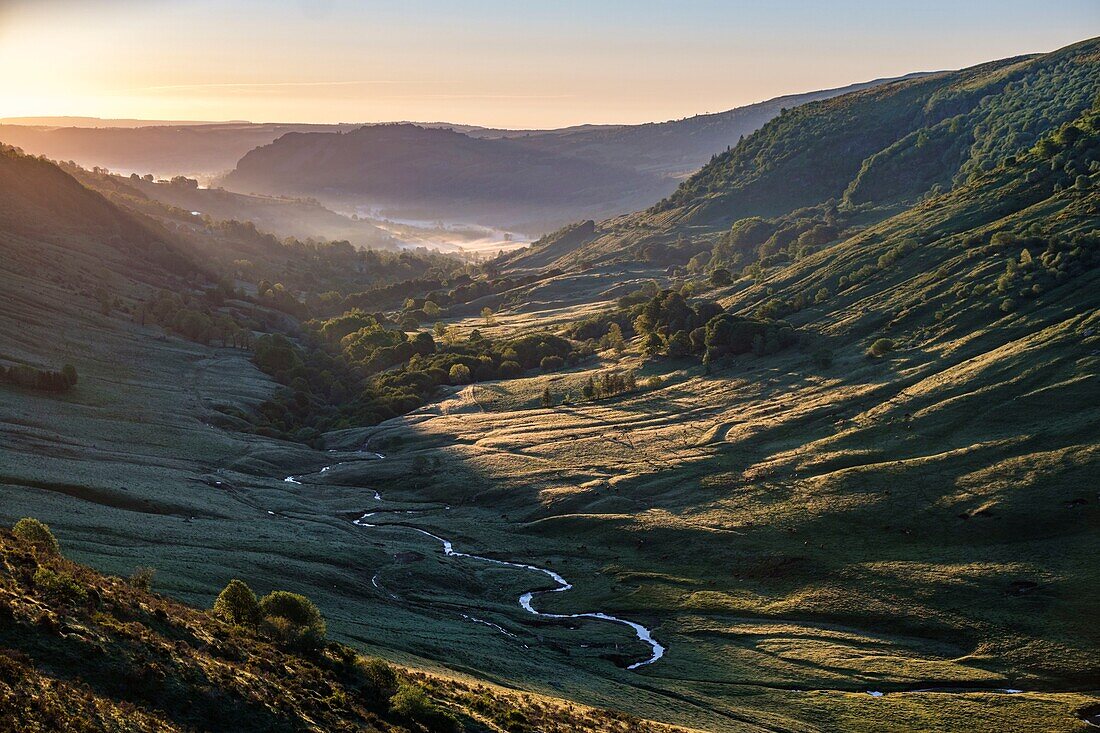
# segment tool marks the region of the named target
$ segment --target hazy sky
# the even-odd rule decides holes
[[[1100,33],[1100,0],[920,0],[916,2],[800,0],[543,0],[383,1],[301,0],[0,0],[0,116],[78,115],[137,118],[322,122],[399,120],[446,121],[515,127],[559,126],[584,122],[643,122],[717,111],[776,96],[922,70],[955,68],[1022,53],[1047,51]]]

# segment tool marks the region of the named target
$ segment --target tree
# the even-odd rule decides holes
[[[422,309],[430,318],[436,318],[440,315],[441,311],[440,307],[435,303],[431,301],[426,301]]]
[[[449,381],[453,384],[457,385],[470,383],[471,379],[471,371],[465,364],[454,364],[449,371]]]
[[[650,332],[643,343],[642,351],[644,356],[651,357],[658,355],[663,348],[663,342],[660,336],[655,332]]]
[[[717,268],[711,273],[710,278],[711,284],[717,287],[725,286],[731,284],[733,281],[730,271],[724,268]]]
[[[689,261],[687,265],[688,272],[695,275],[702,273],[710,260],[711,256],[710,252],[703,252],[693,256]]]
[[[624,377],[624,390],[630,392],[637,390],[637,380],[635,370],[628,370]]]
[[[76,368],[70,363],[66,363],[62,369],[62,374],[66,382],[70,387],[78,383],[78,376]]]
[[[356,661],[356,665],[365,682],[359,693],[375,704],[388,701],[396,692],[399,686],[399,681],[396,673],[391,665],[382,659],[371,657],[367,658],[359,657]]]
[[[545,387],[543,391],[541,398],[541,406],[545,408],[549,408],[553,406],[553,397],[549,387]]]
[[[519,376],[523,370],[520,364],[513,360],[502,361],[498,369],[498,374],[501,379],[507,379]]]
[[[625,349],[625,342],[620,325],[612,321],[608,328],[607,338],[609,347],[614,350],[617,354],[622,354]]]
[[[19,520],[13,527],[12,532],[19,539],[32,545],[36,550],[55,555],[60,553],[59,545],[49,528],[46,524],[35,518],[26,517]]]
[[[596,394],[596,386],[593,378],[590,376],[583,386],[582,391],[583,396],[587,399],[593,399]]]
[[[667,346],[667,353],[670,358],[682,358],[689,355],[692,350],[692,343],[687,331],[679,330],[670,337]]]
[[[278,590],[267,594],[259,603],[261,613],[265,619],[283,619],[297,630],[311,632],[322,638],[326,632],[326,624],[319,610],[313,602],[304,595]]]
[[[564,361],[561,356],[551,355],[542,358],[540,362],[540,367],[543,371],[548,372],[560,370],[564,365]]]
[[[491,326],[495,324],[495,319],[493,311],[490,307],[487,306],[482,308],[481,313],[481,317],[484,319],[486,326]]]
[[[232,579],[218,596],[213,607],[213,614],[218,617],[230,623],[245,626],[255,626],[260,621],[262,614],[260,605],[255,594],[247,584],[240,580]]]

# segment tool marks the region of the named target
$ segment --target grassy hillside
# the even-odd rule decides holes
[[[880,220],[926,197],[946,191],[1021,154],[1093,105],[1100,87],[1097,40],[1089,40],[1046,55],[1001,60],[956,72],[946,72],[898,81],[788,110],[683,183],[672,195],[647,211],[601,223],[591,241],[551,262],[556,267],[625,258],[646,260],[665,265],[687,265],[690,257],[711,250],[737,231],[737,222],[758,216],[773,222],[772,232],[786,228],[794,239],[814,224],[850,227]],[[752,242],[739,266],[770,253],[753,251],[761,242]],[[552,235],[534,245],[533,250],[555,245]],[[835,230],[814,244],[823,244],[836,238]],[[779,240],[771,251],[786,248],[788,241]],[[800,219],[810,223],[800,229],[791,226]]]
[[[226,412],[246,413],[278,389],[240,350],[189,342],[137,322],[119,305],[101,311],[94,290],[69,287],[64,262],[103,253],[103,277],[171,282],[199,278],[152,257],[160,250],[110,236],[130,217],[43,168],[40,173],[92,219],[57,212],[65,237],[50,232],[47,200],[14,187],[6,210],[38,213],[4,220],[2,245],[18,257],[1,261],[0,333],[19,361],[55,368],[74,360],[81,381],[59,394],[0,385],[6,445],[0,514],[8,523],[28,514],[50,521],[71,556],[120,575],[151,564],[165,593],[206,608],[230,578],[307,594],[326,615],[330,637],[416,668],[446,671],[700,729],[739,731],[1082,731],[1100,703],[1095,616],[1100,410],[1094,397],[1100,369],[1100,110],[1080,90],[1095,89],[1095,41],[1054,54],[885,86],[853,97],[888,154],[843,153],[853,129],[843,97],[807,107],[803,126],[776,120],[759,133],[784,173],[798,174],[797,160],[841,160],[847,173],[820,189],[812,165],[789,187],[787,209],[740,211],[782,183],[767,159],[711,189],[670,208],[563,229],[554,245],[522,254],[536,275],[450,283],[409,281],[409,302],[384,320],[428,312],[428,294],[440,299],[441,347],[430,358],[470,365],[455,377],[433,363],[418,384],[398,384],[416,369],[385,372],[400,400],[408,386],[436,388],[433,399],[399,418],[310,437],[336,454],[237,430]],[[897,110],[924,110],[934,98],[945,105],[981,146],[894,145],[922,128]],[[673,325],[677,300],[753,336],[746,348],[722,351],[704,330],[700,350]],[[348,354],[397,333],[360,315],[323,323]],[[285,414],[312,411],[323,370],[290,363]],[[517,339],[543,330],[572,338],[545,368]],[[631,628],[604,615],[643,625],[666,650],[658,661],[637,667],[653,650]],[[1009,126],[988,138],[973,116],[989,105]],[[511,351],[530,368],[499,379]],[[42,679],[21,656],[15,680]],[[610,322],[639,334],[634,340],[612,340]],[[784,334],[782,348],[770,348],[767,331]],[[338,329],[367,322],[352,340]],[[550,594],[557,583],[541,567],[573,586]],[[23,572],[17,593],[36,593]],[[554,263],[597,265],[555,272]],[[394,291],[375,294],[390,309]]]
[[[104,576],[2,529],[0,541],[0,726],[7,730],[78,731],[291,731],[314,730],[481,732],[555,731],[565,733],[614,730],[639,733],[681,730],[617,714],[450,677],[394,668],[378,659],[367,659],[344,645],[331,642],[314,649],[294,650],[271,631],[228,622],[214,613],[189,607],[143,588],[147,581]]]
[[[784,96],[716,113],[701,114],[682,119],[636,125],[600,126],[525,134],[509,133],[508,137],[531,148],[602,162],[609,165],[674,177],[685,176],[695,172],[715,156],[737,144],[741,137],[749,135],[784,111],[807,103],[826,99],[889,82],[894,79],[880,79],[839,88]],[[488,136],[494,131],[473,131],[471,135]]]

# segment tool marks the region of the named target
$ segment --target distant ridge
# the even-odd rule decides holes
[[[0,125],[12,125],[46,127],[95,128],[138,128],[143,127],[213,125],[230,125],[253,124],[245,120],[217,121],[151,120],[124,118],[106,118],[75,116],[44,116],[40,117],[12,117],[0,118]]]

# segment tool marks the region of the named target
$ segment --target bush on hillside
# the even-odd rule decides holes
[[[60,554],[59,544],[47,525],[39,520],[27,517],[21,519],[14,525],[12,532],[17,538],[34,546],[36,550],[43,551],[50,554]]]
[[[870,356],[881,357],[892,351],[895,347],[895,344],[893,340],[886,338],[881,338],[873,342],[869,349]]]
[[[559,356],[551,355],[542,358],[540,362],[540,368],[545,372],[557,371],[563,368],[564,364],[564,360]]]
[[[367,703],[374,707],[379,707],[385,704],[396,694],[399,684],[397,673],[391,665],[382,659],[361,657],[356,660],[356,668],[362,680],[359,693]]]
[[[471,380],[471,370],[465,364],[455,364],[450,369],[448,375],[449,381],[455,385],[468,384]]]
[[[230,623],[245,626],[254,626],[259,623],[262,616],[261,608],[256,596],[249,586],[241,580],[232,579],[218,596],[214,603],[213,610],[214,615]]]
[[[422,725],[434,733],[450,733],[461,729],[459,723],[450,713],[439,708],[427,695],[421,687],[403,683],[391,699],[390,709],[393,714],[408,721]]]
[[[56,604],[77,605],[86,603],[88,599],[88,592],[74,577],[67,573],[55,571],[45,567],[39,567],[35,573],[33,580],[36,588],[48,602]]]
[[[154,568],[146,566],[137,566],[129,578],[130,585],[140,590],[147,591],[151,590],[156,571]]]
[[[260,608],[264,621],[264,628],[272,636],[279,641],[290,646],[308,650],[319,649],[323,643],[326,632],[326,624],[319,610],[313,602],[303,595],[285,591],[273,591],[260,600]]]

